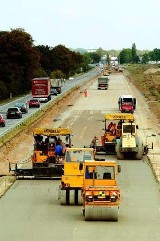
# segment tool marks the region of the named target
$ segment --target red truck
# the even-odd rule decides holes
[[[49,77],[39,77],[41,78],[36,78],[32,79],[32,97],[38,99],[39,99],[40,102],[49,102],[47,101],[51,100],[51,81]]]
[[[135,108],[136,110],[136,98],[135,98],[130,95],[123,95],[119,97],[118,101],[119,109],[121,112],[122,113],[132,113],[133,115]]]

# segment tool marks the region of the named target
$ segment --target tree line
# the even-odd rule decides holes
[[[13,29],[10,31],[1,31],[0,34],[0,100],[3,100],[9,98],[11,92],[13,96],[17,96],[29,92],[31,89],[31,79],[35,77],[41,77],[62,78],[66,78],[77,73],[81,72],[87,63],[84,62],[84,57],[79,53],[74,52],[62,45],[59,45],[55,47],[43,46],[44,45],[36,46],[35,47],[34,42],[30,34],[26,33],[23,29]]]
[[[3,100],[9,98],[11,92],[12,96],[16,96],[27,93],[31,90],[31,79],[35,77],[67,78],[71,76],[79,73],[88,71],[90,69],[89,64],[98,63],[104,60],[104,63],[110,64],[110,54],[114,52],[116,54],[115,50],[107,51],[100,48],[95,52],[85,52],[81,53],[78,51],[74,51],[69,49],[62,45],[59,45],[54,47],[41,45],[35,46],[32,37],[29,33],[25,32],[24,29],[19,28],[17,29],[11,29],[11,31],[0,31],[0,100]],[[137,53],[136,44],[134,43],[131,48],[124,49],[118,52],[118,59],[121,64],[126,63],[140,63],[138,62],[146,63],[149,61],[160,61],[160,49],[155,49],[151,51],[146,52],[141,55]]]

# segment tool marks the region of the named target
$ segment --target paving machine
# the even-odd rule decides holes
[[[64,128],[36,128],[33,132],[34,144],[34,148],[33,153],[27,161],[15,163],[10,163],[10,171],[14,171],[14,173],[17,177],[17,179],[24,178],[22,179],[29,178],[51,178],[49,179],[56,178],[61,178],[62,175],[64,171],[64,160],[65,152],[67,147],[71,147],[71,135],[72,133],[70,129]],[[57,144],[61,146],[62,153],[61,154],[57,154],[56,152],[56,148]]]
[[[101,137],[101,145],[96,145],[95,147],[96,153],[97,155],[102,154],[116,154],[116,150],[115,148],[117,144],[117,140],[121,138],[122,132],[122,126],[124,122],[129,122],[129,121],[133,122],[134,121],[134,117],[132,114],[128,113],[123,114],[119,113],[109,113],[104,116],[104,118],[105,126],[103,130],[104,130],[104,134]]]
[[[59,188],[59,198],[61,205],[82,205],[81,188],[82,190],[83,182],[83,169],[82,167],[80,171],[79,168],[79,163],[83,164],[85,160],[94,160],[94,149],[92,148],[67,148],[66,151],[64,161],[64,173],[61,178],[61,184]]]
[[[83,213],[85,221],[92,220],[105,220],[118,221],[118,211],[120,204],[120,190],[117,184],[117,173],[120,172],[120,165],[116,165],[116,161],[96,161],[93,160],[89,161],[85,161],[83,165],[79,164],[79,170],[84,169],[83,180],[82,196],[83,202]]]

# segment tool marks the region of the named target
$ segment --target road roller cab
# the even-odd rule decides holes
[[[61,184],[59,188],[59,197],[61,205],[82,205],[81,189],[83,185],[83,175],[84,171],[83,170],[83,164],[85,160],[93,160],[94,158],[94,149],[92,148],[67,148],[66,151],[64,162],[64,175],[62,175],[61,180]],[[80,170],[79,167],[80,163],[82,168]]]
[[[85,161],[84,165],[83,186],[82,190],[83,204],[83,213],[86,220],[107,220],[118,221],[118,211],[120,203],[120,190],[117,184],[117,175],[120,170],[120,166],[116,164],[116,161]]]

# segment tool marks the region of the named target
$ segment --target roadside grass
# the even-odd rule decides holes
[[[142,92],[150,106],[156,115],[159,120],[160,118],[160,72],[158,71],[154,73],[151,71],[149,70],[158,69],[159,67],[159,65],[139,64],[134,64],[136,65],[131,65],[126,67],[125,72],[125,74],[130,81],[131,82]],[[148,72],[146,75],[145,71],[148,70]]]

